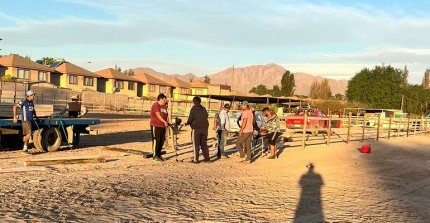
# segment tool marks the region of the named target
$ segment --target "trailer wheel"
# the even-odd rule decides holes
[[[44,151],[44,149],[42,145],[42,133],[43,129],[37,129],[39,130],[35,130],[33,134],[33,143],[36,148],[37,149],[41,151]]]
[[[62,142],[62,136],[60,130],[54,127],[51,127],[42,132],[42,145],[45,151],[51,152],[54,151],[58,150]]]

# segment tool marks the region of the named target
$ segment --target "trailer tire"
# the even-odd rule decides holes
[[[42,145],[42,135],[43,129],[38,129],[33,132],[33,143],[36,149],[41,150],[39,151],[44,151],[44,149]]]
[[[59,129],[54,127],[50,127],[42,132],[42,145],[45,151],[51,152],[54,151],[58,150],[61,145],[62,141],[62,137],[61,133]]]

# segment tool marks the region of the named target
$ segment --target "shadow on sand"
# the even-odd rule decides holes
[[[313,164],[308,164],[308,172],[302,176],[299,182],[301,189],[300,199],[297,206],[293,223],[318,222],[324,222],[324,218],[322,208],[321,188],[324,184],[323,180],[320,174],[315,173]]]

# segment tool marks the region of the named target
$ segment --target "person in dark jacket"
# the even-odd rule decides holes
[[[206,108],[201,105],[201,101],[200,97],[195,96],[193,99],[194,106],[191,108],[189,116],[186,125],[190,125],[192,130],[192,139],[194,150],[194,157],[191,163],[199,163],[199,153],[201,148],[204,158],[203,162],[210,162],[209,153],[207,142],[209,125],[208,118],[208,114]]]

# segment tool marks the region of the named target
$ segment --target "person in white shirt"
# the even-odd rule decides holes
[[[220,159],[221,157],[228,158],[228,157],[229,156],[224,153],[224,148],[226,144],[227,139],[227,135],[230,130],[230,123],[228,113],[230,109],[231,106],[229,104],[225,104],[219,114],[217,118],[217,129],[218,143],[218,147],[217,158]]]

